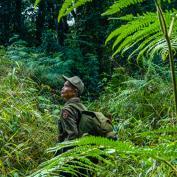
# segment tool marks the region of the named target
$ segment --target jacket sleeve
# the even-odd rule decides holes
[[[78,129],[78,111],[74,109],[65,107],[61,110],[61,115],[58,126],[59,126],[59,132],[60,130],[59,139],[60,142],[68,140],[71,140],[77,138],[79,134]]]

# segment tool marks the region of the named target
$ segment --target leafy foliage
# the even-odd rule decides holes
[[[59,12],[58,19],[59,23],[61,19],[63,16],[66,16],[72,12],[70,11],[72,11],[77,8],[87,3],[87,2],[91,2],[93,0],[74,0],[76,1],[70,0],[65,0],[63,4],[62,5],[61,10]],[[39,4],[41,0],[36,0],[35,3],[35,7]]]
[[[143,9],[144,0],[130,0],[126,1],[120,0],[116,0],[109,8],[106,12],[102,13],[103,16],[114,15],[119,18],[112,18],[113,20],[117,19],[121,25],[116,29],[108,36],[106,40],[106,44],[111,41],[114,40],[112,47],[114,51],[113,56],[119,55],[124,56],[128,55],[128,60],[135,58],[142,59],[146,55],[152,58],[157,54],[161,55],[163,59],[166,59],[168,55],[168,51],[166,41],[163,40],[162,31],[161,33],[159,22],[157,18],[157,13],[150,11],[150,12],[146,10],[141,13],[135,11],[134,15],[132,14],[121,15],[121,11],[122,11],[134,5],[134,6],[138,4],[143,6],[141,8]],[[60,20],[63,16],[67,16],[70,13],[76,8],[82,5],[86,4],[87,1],[80,1],[74,2],[70,0],[66,0],[63,4],[60,10],[58,19]],[[170,24],[172,13],[174,17],[177,11],[171,5],[171,9],[164,12],[164,14],[168,25]],[[173,26],[173,35],[171,36],[172,46],[173,50],[176,50],[176,36],[177,30],[176,26]],[[168,1],[164,0],[163,3],[168,3],[170,6],[172,3],[172,1]]]
[[[0,172],[1,176],[24,176],[31,171],[29,169],[35,168],[40,162],[49,158],[50,156],[46,155],[44,152],[47,147],[52,145],[55,141],[55,136],[56,132],[55,125],[55,120],[52,116],[47,109],[42,113],[38,109],[38,91],[36,85],[32,80],[28,78],[27,74],[23,71],[20,63],[15,63],[10,61],[4,57],[4,49],[0,49],[0,59],[1,65],[0,70],[1,76],[0,80],[1,84],[0,95],[1,100],[0,109],[1,109],[0,116]]]
[[[174,166],[168,161],[174,161],[177,154],[174,150],[177,146],[176,142],[172,143],[163,144],[159,146],[153,148],[147,147],[142,147],[144,148],[133,146],[132,144],[119,141],[117,142],[109,140],[104,138],[96,137],[85,137],[74,141],[66,142],[62,143],[55,147],[48,150],[50,152],[54,152],[64,147],[76,147],[66,152],[61,154],[42,164],[40,170],[29,176],[32,177],[37,177],[42,175],[45,176],[50,176],[57,175],[60,171],[64,171],[73,174],[77,176],[75,172],[76,168],[85,168],[89,167],[91,171],[96,171],[98,176],[103,176],[107,170],[107,176],[121,176],[120,171],[120,166],[119,162],[128,158],[132,158],[132,161],[129,161],[129,171],[127,171],[127,174],[124,171],[124,175],[128,175],[128,173],[133,174],[130,176],[141,175],[143,171],[149,176],[159,173],[159,169],[161,169],[161,174],[170,176],[176,173],[175,164]],[[96,165],[90,158],[90,157],[99,159]],[[165,174],[163,171],[164,165],[168,169]],[[137,169],[138,166],[143,170]],[[115,166],[115,163],[118,163],[118,166]],[[160,163],[157,165],[157,161]],[[68,165],[72,163],[74,165]],[[165,147],[168,146],[168,149]],[[144,161],[144,164],[141,163]],[[136,167],[135,171],[134,167]],[[110,171],[114,169],[114,171]]]
[[[41,164],[36,172],[35,172],[29,177],[36,177],[41,175],[48,176],[56,175],[62,172],[70,173],[76,176],[78,175],[76,171],[79,169],[90,169],[91,176],[127,176],[131,173],[131,176],[151,176],[155,175],[170,176],[175,176],[177,164],[176,163],[176,135],[177,131],[176,126],[176,120],[173,114],[173,104],[171,100],[172,91],[169,84],[170,72],[165,68],[163,68],[148,61],[144,66],[146,73],[145,77],[136,76],[137,78],[129,76],[124,68],[116,68],[112,77],[100,99],[89,105],[90,110],[102,111],[105,115],[112,114],[114,124],[114,128],[118,133],[119,141],[113,141],[98,137],[84,137],[75,141],[63,142],[48,150],[48,152],[53,153],[59,151],[63,148],[69,149],[69,150]]]
[[[120,17],[117,18],[117,20],[126,22],[125,23],[125,25],[122,25],[113,31],[108,37],[106,41],[106,44],[111,40],[115,39],[113,43],[112,47],[114,51],[113,56],[115,56],[119,54],[123,55],[128,54],[128,59],[136,58],[135,57],[136,55],[138,59],[142,59],[142,57],[146,55],[149,57],[153,58],[157,53],[162,55],[162,58],[165,59],[168,55],[168,51],[166,41],[163,40],[162,31],[161,33],[159,22],[156,13],[152,12],[143,12],[142,16],[138,14],[134,15],[130,14]],[[133,4],[134,5],[142,2],[144,1],[132,1],[130,0],[126,2],[128,3],[123,3],[123,1],[116,1],[118,2],[114,4],[102,15],[112,15],[120,12],[121,9],[124,9]],[[164,14],[168,25],[170,24],[172,14],[176,14],[176,10],[174,9],[170,11],[166,11]],[[173,35],[171,36],[172,46],[173,50],[176,50],[176,35],[177,29],[174,25],[173,30]],[[169,4],[172,2],[168,2]]]
[[[60,11],[59,12],[58,21],[60,21],[62,17],[67,15],[72,11],[77,8],[87,3],[87,2],[91,2],[93,0],[77,0],[73,2],[72,0],[65,0],[62,6]]]
[[[20,70],[20,64],[12,64],[12,69],[4,66],[10,66],[7,59],[2,61],[3,63],[1,71],[2,89],[1,100],[3,100],[1,116],[1,147],[2,175],[6,176],[7,172],[9,176],[19,175],[23,176],[31,173],[32,167],[35,172],[30,176],[55,176],[62,172],[70,173],[77,176],[78,172],[83,173],[86,168],[87,173],[97,176],[126,176],[130,174],[133,176],[151,176],[155,175],[170,176],[174,176],[176,172],[176,122],[172,113],[173,105],[170,100],[172,91],[169,85],[170,72],[163,66],[164,68],[157,66],[150,62],[144,64],[144,69],[146,69],[146,73],[145,77],[130,77],[124,68],[117,68],[100,99],[94,103],[90,104],[90,109],[101,111],[106,114],[111,113],[113,117],[115,131],[118,131],[119,141],[114,142],[110,140],[98,137],[89,137],[59,144],[55,147],[48,150],[49,154],[44,154],[44,149],[52,145],[54,141],[53,136],[57,134],[53,125],[49,112],[45,108],[43,113],[38,111],[36,103],[40,100],[42,103],[51,104],[37,96],[38,93],[31,80],[26,79],[26,74]],[[71,148],[67,151],[57,156],[53,157],[54,153],[62,148]],[[1,58],[4,58],[5,52],[3,49]],[[36,166],[43,161],[43,163],[36,170]]]
[[[91,53],[82,54],[82,53],[79,47],[72,48],[78,41],[72,41],[68,46],[63,48],[55,43],[53,39],[55,38],[55,33],[51,33],[51,31],[46,32],[48,33],[43,34],[43,42],[39,48],[30,48],[26,42],[18,39],[18,36],[14,36],[11,40],[12,44],[8,48],[6,55],[12,60],[24,63],[26,68],[30,74],[33,79],[37,82],[41,84],[48,85],[59,90],[63,83],[62,74],[69,76],[77,75],[81,77],[86,85],[86,89],[85,93],[88,94],[97,88],[97,92],[92,96],[90,93],[90,98],[96,95],[99,91],[97,84],[99,81],[99,75],[98,73],[99,69],[99,65],[98,61],[97,56]]]
[[[59,74],[68,73],[69,73],[70,67],[73,63],[70,61],[63,61],[61,57],[62,57],[62,53],[60,52],[56,53],[52,55],[47,55],[44,51],[48,46],[48,49],[51,43],[44,42],[44,45],[38,49],[34,48],[30,48],[28,47],[26,42],[21,40],[17,40],[13,42],[11,46],[8,47],[7,55],[10,59],[24,63],[25,63],[26,67],[30,73],[32,77],[36,81],[39,83],[47,84],[51,86],[57,86],[58,83],[61,82],[58,78],[59,78]]]
[[[156,15],[151,8],[147,8],[146,1],[140,0],[117,1],[112,5],[112,1],[108,1],[104,4],[94,1],[87,6],[80,8],[89,1],[85,0],[70,1],[66,0],[60,11],[59,20],[71,12],[76,24],[68,29],[65,18],[63,18],[60,28],[56,22],[56,16],[59,6],[56,1],[47,1],[39,4],[39,13],[32,25],[31,34],[32,38],[38,37],[37,41],[41,41],[38,47],[30,47],[29,43],[15,36],[10,39],[7,51],[2,47],[0,51],[1,110],[0,117],[0,172],[1,176],[36,176],[56,176],[66,172],[78,177],[78,173],[86,173],[95,176],[119,177],[126,176],[175,176],[177,172],[176,153],[177,146],[176,141],[176,119],[173,114],[174,106],[172,102],[172,90],[169,84],[170,73],[166,66],[155,65],[151,62],[143,63],[140,74],[136,74],[134,69],[129,70],[135,74],[131,76],[122,66],[114,69],[113,75],[105,78],[106,86],[99,99],[93,103],[88,102],[89,109],[101,111],[112,118],[115,130],[119,136],[119,141],[113,141],[98,137],[85,137],[73,141],[61,143],[48,150],[49,154],[45,154],[44,150],[53,145],[56,140],[53,136],[57,135],[55,122],[59,113],[59,106],[54,105],[49,98],[39,94],[47,90],[52,91],[49,86],[58,87],[61,82],[60,78],[61,74],[72,75],[80,75],[89,90],[88,94],[94,97],[100,91],[98,85],[100,68],[105,64],[109,54],[105,54],[107,50],[102,46],[108,24],[104,17],[98,18],[99,14],[108,4],[112,6],[102,15],[115,15],[109,23],[108,29],[118,24],[119,28],[113,31],[106,40],[106,44],[113,41],[114,56],[120,55],[124,57],[143,59],[142,63],[147,60],[146,56],[156,59],[156,53],[161,54],[164,60],[168,54],[166,42],[162,38],[159,22]],[[172,13],[175,17],[176,11],[173,7],[175,1],[163,0],[161,5],[167,9],[164,13],[169,27]],[[3,21],[3,28],[8,40],[14,30],[18,30],[18,26],[12,27],[17,21],[13,22],[8,33],[8,24]],[[174,25],[171,38],[174,52],[176,49],[176,26]],[[55,153],[65,148],[69,150],[54,157]],[[9,1],[10,9],[14,9],[13,2]],[[35,83],[30,79],[28,74],[38,82]],[[136,7],[131,15],[131,6]],[[50,30],[43,32],[44,26]],[[13,11],[8,19],[15,15]],[[10,10],[2,8],[9,14]],[[25,23],[31,22],[28,17]],[[37,88],[40,82],[40,93]],[[31,174],[32,168],[35,172]],[[59,37],[64,38],[59,41]],[[27,2],[31,4],[32,0]],[[20,10],[17,14],[21,14]],[[42,162],[40,166],[36,167]]]
[[[60,87],[61,83],[60,77],[63,73],[69,76],[76,74],[82,78],[86,84],[86,94],[91,98],[97,97],[100,90],[98,84],[100,81],[101,72],[110,72],[111,61],[106,59],[108,59],[110,50],[105,48],[104,43],[105,34],[107,30],[107,22],[106,17],[101,17],[101,13],[107,6],[111,2],[107,1],[97,2],[94,0],[93,3],[85,3],[89,1],[82,0],[74,1],[66,1],[69,6],[60,12],[65,14],[69,10],[78,7],[77,11],[73,9],[72,13],[65,17],[63,17],[59,24],[57,20],[58,13],[63,1],[54,0],[50,1],[35,1],[38,6],[35,10],[34,7],[34,0],[27,0],[25,1],[16,1],[2,2],[2,12],[5,12],[5,16],[2,20],[3,31],[1,32],[3,40],[2,44],[8,46],[8,57],[9,57],[15,60],[21,60],[27,64],[27,68],[32,71],[32,75],[35,80],[40,83],[47,84],[53,87]],[[22,32],[15,31],[13,27],[16,27],[17,19],[21,19],[19,27]],[[11,24],[12,17],[19,16]],[[74,21],[73,25],[69,25],[70,18]],[[17,42],[16,34],[18,35],[20,40]],[[88,5],[84,7],[81,7],[84,3]],[[91,95],[93,89],[95,93]],[[20,11],[16,12],[17,7]],[[41,63],[43,59],[45,63]],[[63,7],[66,7],[64,2]],[[10,8],[8,10],[8,4]],[[11,43],[15,42],[14,45]],[[3,19],[8,19],[7,21]]]
[[[156,128],[160,126],[162,121],[169,117],[173,117],[173,111],[174,107],[171,98],[173,93],[169,83],[170,77],[170,72],[166,69],[153,64],[148,62],[147,64],[143,64],[146,70],[146,74],[144,78],[140,77],[135,78],[130,76],[126,73],[124,68],[117,68],[115,71],[111,81],[108,85],[105,94],[100,99],[101,103],[105,103],[100,105],[102,110],[106,110],[113,114],[118,122],[121,121],[120,125],[125,127],[129,125],[131,130],[131,124],[133,124],[137,121],[140,125],[140,130],[147,130],[152,128]],[[129,133],[133,136],[137,134]],[[128,137],[124,137],[125,139]],[[117,128],[120,129],[121,127]]]
[[[126,2],[121,0],[117,0],[113,5],[109,7],[109,8],[105,13],[104,11],[103,15],[112,15],[119,12],[123,9],[135,4],[140,3],[146,0],[130,0],[126,1]]]

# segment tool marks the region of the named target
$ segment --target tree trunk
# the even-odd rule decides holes
[[[0,32],[0,44],[4,44],[8,42],[10,33],[10,19],[11,17],[9,12],[10,10],[8,9],[11,9],[11,2],[7,0],[2,2],[0,2],[1,9],[0,14],[0,27],[1,25]]]
[[[21,10],[22,2],[21,0],[15,0],[15,7],[14,22],[14,32],[18,33],[21,37],[22,35],[23,29],[22,28],[23,24],[22,26],[21,14]]]
[[[38,8],[39,6],[38,14],[36,18],[36,40],[38,46],[41,42],[41,38],[44,25],[45,21],[45,1],[42,0],[39,4]]]

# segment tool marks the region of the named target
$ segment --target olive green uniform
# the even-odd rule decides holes
[[[60,118],[58,122],[59,136],[59,142],[62,142],[68,140],[72,140],[81,136],[78,129],[78,125],[80,117],[80,110],[82,111],[86,110],[86,107],[81,103],[80,98],[76,97],[72,97],[74,98],[69,99],[65,104],[61,112]],[[79,110],[77,110],[77,109],[72,106],[74,103],[78,108],[79,106]],[[72,105],[70,105],[71,103]]]

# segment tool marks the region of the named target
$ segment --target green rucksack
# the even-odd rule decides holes
[[[112,121],[108,118],[103,115],[104,114],[100,112],[86,111],[80,110],[80,108],[75,104],[71,104],[69,105],[73,107],[78,110],[79,110],[80,114],[80,119],[78,125],[78,127],[80,135],[89,134],[89,135],[98,136],[106,137],[112,139],[116,140],[117,138],[116,134],[113,130]]]

